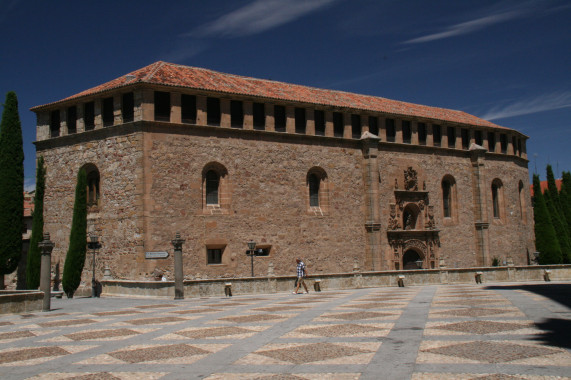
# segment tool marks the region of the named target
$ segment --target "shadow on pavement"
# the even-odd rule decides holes
[[[551,318],[536,323],[536,327],[545,332],[533,339],[544,344],[569,349],[571,349],[571,320],[567,319]],[[534,293],[550,299],[564,306],[571,310],[571,284],[551,284],[547,283],[543,284],[502,285],[488,286],[487,289],[498,290],[522,290]]]

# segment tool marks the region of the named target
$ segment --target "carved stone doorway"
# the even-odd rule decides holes
[[[414,249],[408,249],[404,254],[402,259],[403,261],[403,269],[406,270],[411,270],[420,269],[417,264],[416,261],[421,260],[423,260],[422,259],[419,253]]]

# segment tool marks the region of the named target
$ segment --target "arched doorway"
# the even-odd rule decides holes
[[[409,270],[420,269],[416,263],[418,260],[422,260],[421,256],[419,254],[416,250],[412,249],[409,249],[404,253],[403,258],[403,269],[405,270]]]

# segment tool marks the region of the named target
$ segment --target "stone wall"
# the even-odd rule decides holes
[[[136,122],[37,142],[38,155],[44,155],[47,171],[45,210],[45,231],[50,233],[54,242],[53,264],[64,261],[69,238],[77,173],[82,166],[91,163],[99,169],[101,196],[97,209],[89,215],[89,230],[101,237],[102,245],[97,262],[96,276],[101,279],[104,267],[109,267],[114,278],[134,280],[151,279],[156,269],[172,280],[172,239],[177,231],[187,241],[182,245],[186,279],[245,277],[250,275],[250,258],[245,255],[248,240],[252,239],[262,246],[271,247],[270,256],[254,258],[255,272],[265,274],[271,269],[278,275],[294,274],[296,257],[304,257],[310,274],[349,272],[355,267],[368,271],[366,225],[369,212],[366,203],[363,146],[362,141],[249,130],[172,124],[156,122]],[[387,239],[387,226],[390,216],[389,204],[395,202],[395,179],[399,189],[403,189],[403,173],[410,167],[417,171],[419,188],[427,192],[440,242],[437,251],[436,266],[471,267],[478,265],[474,210],[474,197],[470,151],[436,148],[380,142],[378,160],[380,224],[381,269],[390,270],[394,253]],[[485,184],[489,187],[494,178],[502,179],[505,216],[499,221],[491,220],[492,211],[488,210],[490,256],[513,260],[516,265],[527,265],[527,252],[533,252],[533,218],[530,201],[526,205],[527,215],[524,223],[519,210],[518,182],[528,178],[524,159],[488,154],[484,158]],[[214,212],[205,208],[203,202],[203,173],[208,164],[225,168],[222,211]],[[322,214],[308,208],[307,172],[316,166],[327,174],[328,207]],[[444,219],[442,212],[441,182],[445,175],[453,176],[456,184],[455,217]],[[206,251],[208,246],[225,247],[221,264],[208,265]],[[168,251],[171,257],[163,260],[145,260],[145,251]],[[83,278],[88,287],[91,276],[91,252],[88,252]],[[491,208],[491,193],[488,188],[485,193],[486,207]],[[524,185],[525,199],[529,200],[529,187]]]

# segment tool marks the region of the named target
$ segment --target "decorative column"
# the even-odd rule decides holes
[[[365,268],[370,268],[370,270],[377,271],[382,269],[380,240],[381,236],[380,232],[381,228],[380,217],[379,194],[379,181],[378,148],[379,138],[369,132],[364,132],[361,138],[363,146],[363,166],[365,182],[366,216],[366,221],[365,226],[367,235],[366,244]]]
[[[44,233],[43,240],[37,244],[41,251],[41,261],[40,284],[40,290],[44,293],[43,306],[42,311],[46,312],[51,310],[50,304],[51,302],[51,292],[50,288],[51,282],[51,253],[55,245],[50,239],[49,233]]]
[[[180,233],[177,232],[174,239],[171,242],[174,248],[174,260],[175,282],[175,295],[174,299],[184,299],[183,276],[182,246],[185,240],[180,237]]]

